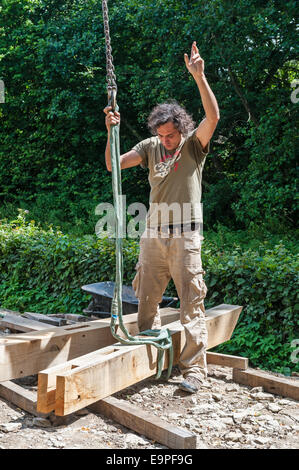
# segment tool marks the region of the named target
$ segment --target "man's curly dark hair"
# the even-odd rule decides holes
[[[150,114],[148,118],[148,126],[150,131],[153,135],[157,135],[157,129],[162,125],[168,122],[172,122],[175,128],[181,133],[183,137],[187,136],[195,127],[195,123],[191,115],[187,113],[187,111],[175,101],[169,101],[158,105],[154,107]]]

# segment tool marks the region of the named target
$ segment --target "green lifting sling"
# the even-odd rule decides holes
[[[148,339],[130,335],[123,322],[122,313],[122,292],[123,270],[123,245],[122,241],[123,229],[123,215],[121,178],[120,157],[119,130],[119,125],[111,126],[110,139],[110,146],[112,173],[112,180],[113,198],[116,221],[116,275],[114,293],[111,308],[111,321],[110,326],[113,337],[123,344],[128,345],[150,344],[158,349],[156,380],[160,378],[162,372],[164,351],[168,350],[169,354],[168,369],[166,379],[170,378],[173,362],[173,348],[171,335],[169,329],[157,330],[147,330],[139,333],[143,336],[151,336]],[[107,0],[102,0],[103,17],[106,47],[107,88],[108,94],[108,105],[112,107],[112,111],[118,111],[118,106],[116,102],[117,89],[113,63],[111,44],[110,39],[109,24]],[[121,337],[116,333],[117,319],[120,328],[124,334],[126,338]]]

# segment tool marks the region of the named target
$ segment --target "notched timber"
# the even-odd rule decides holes
[[[40,372],[38,390],[38,410],[43,413],[55,408],[55,414],[62,416],[77,410],[155,374],[157,357],[157,348],[148,345],[126,346],[116,343],[113,351],[103,348],[88,356],[84,356],[60,365],[56,369],[52,368]],[[238,320],[242,307],[223,304],[206,312],[206,318],[208,334],[208,349],[229,340]],[[179,321],[165,326],[171,331],[174,350],[174,364],[177,363],[185,342],[184,330]],[[164,358],[163,370],[168,367],[168,353]],[[56,391],[55,388],[55,376],[56,378]]]
[[[89,353],[101,348],[115,343],[116,339],[112,336],[110,328],[110,319],[103,319],[59,327],[50,327],[42,331],[34,331],[26,333],[13,334],[0,338],[0,382],[36,374],[43,369],[63,363],[72,359]],[[179,319],[179,310],[172,308],[161,309],[161,318],[162,324],[169,323]],[[137,319],[137,314],[130,314],[123,317],[123,321],[131,335],[136,335],[138,332]],[[121,337],[123,334],[117,326],[117,332]]]

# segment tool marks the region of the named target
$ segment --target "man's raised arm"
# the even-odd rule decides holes
[[[111,126],[120,124],[120,115],[116,110],[114,113],[111,111],[112,107],[107,107],[103,110],[106,115],[105,122],[108,134],[107,135],[107,142],[105,152],[105,157],[106,167],[108,171],[112,171],[111,163],[110,144],[110,134]],[[121,169],[123,169],[139,165],[142,161],[141,157],[136,151],[132,150],[120,156],[120,163]]]
[[[187,54],[184,54],[185,63],[188,70],[193,77],[199,89],[206,116],[199,125],[196,131],[196,137],[200,140],[203,150],[207,146],[217,126],[220,116],[217,100],[208,83],[204,73],[204,62],[200,55],[195,41],[193,42],[191,50],[190,60]]]

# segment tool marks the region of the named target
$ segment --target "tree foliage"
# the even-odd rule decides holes
[[[221,118],[213,138],[211,153],[206,162],[203,185],[205,223],[211,228],[217,221],[234,228],[246,228],[252,224],[261,224],[272,230],[284,230],[294,226],[296,220],[294,198],[296,180],[295,167],[295,132],[298,115],[298,106],[290,100],[292,82],[298,72],[297,53],[296,2],[276,0],[241,0],[237,3],[226,0],[110,0],[110,27],[118,87],[118,101],[122,115],[121,150],[126,152],[139,140],[148,136],[146,121],[148,113],[156,103],[172,97],[185,106],[199,122],[204,113],[196,86],[184,67],[183,53],[189,50],[192,41],[196,40],[205,64],[206,75],[219,103]],[[98,0],[2,0],[0,20],[0,78],[5,82],[5,103],[0,104],[0,181],[1,215],[6,215],[17,206],[29,209],[37,220],[68,224],[69,229],[90,233],[95,227],[94,209],[100,201],[112,201],[111,180],[103,164],[106,135],[102,110],[106,104],[105,74],[105,51],[101,4]],[[123,192],[127,194],[127,202],[147,202],[149,192],[146,172],[137,167],[123,172]]]

